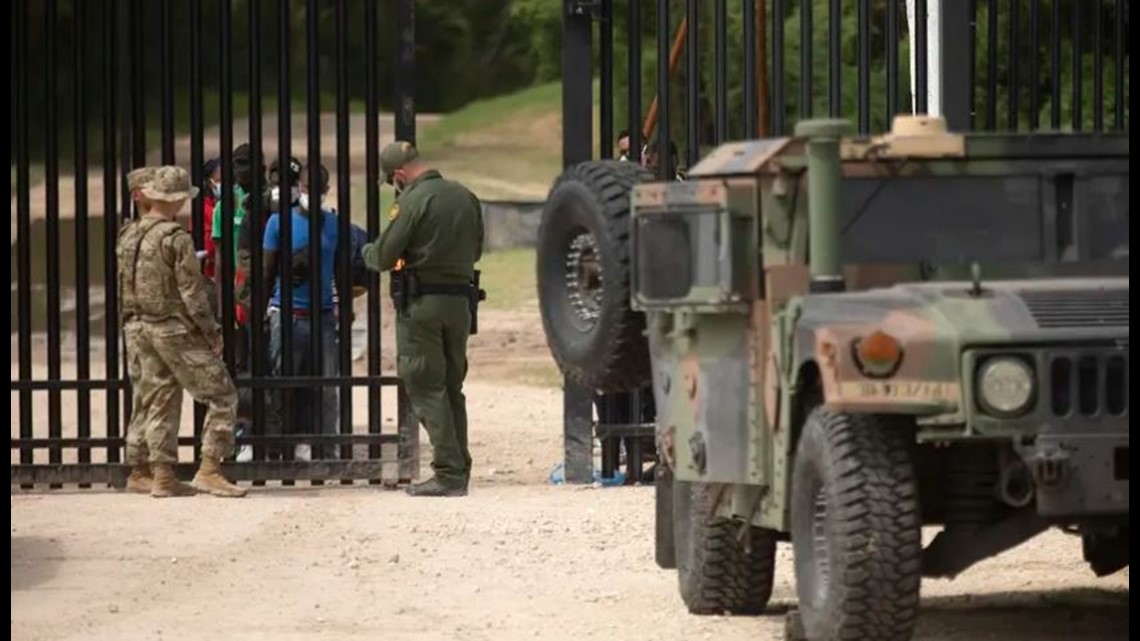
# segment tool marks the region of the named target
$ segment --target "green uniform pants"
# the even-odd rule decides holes
[[[398,313],[396,329],[398,356],[397,371],[417,417],[428,433],[433,450],[432,468],[437,481],[452,486],[465,485],[470,477],[471,457],[468,448],[467,414],[462,386],[467,372],[466,348],[470,325],[470,311],[465,297],[447,295],[425,295],[410,302],[407,310]]]

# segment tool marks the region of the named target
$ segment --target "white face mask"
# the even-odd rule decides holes
[[[309,196],[308,192],[304,192],[299,195],[299,204],[302,209],[308,211],[310,203]],[[325,199],[323,194],[319,200],[319,206],[323,206],[324,201]]]
[[[270,195],[270,199],[271,209],[276,210],[279,205],[280,199],[280,189],[277,185],[271,188]],[[290,191],[290,199],[289,204],[297,203],[302,195],[298,187],[293,187]]]

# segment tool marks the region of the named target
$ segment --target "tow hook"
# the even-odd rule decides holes
[[[1057,488],[1062,484],[1065,478],[1069,460],[1069,454],[1058,448],[1040,449],[1027,460],[1034,479],[1038,486],[1048,488]]]

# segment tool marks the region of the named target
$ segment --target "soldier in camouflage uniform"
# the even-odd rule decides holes
[[[413,496],[465,496],[472,467],[468,444],[466,407],[462,387],[467,371],[466,346],[472,320],[468,297],[475,264],[482,254],[483,230],[480,201],[459,183],[443,179],[440,173],[420,161],[415,146],[399,140],[383,148],[379,162],[386,177],[397,189],[398,197],[388,214],[389,224],[378,240],[362,248],[363,262],[374,271],[403,270],[405,277],[414,277],[418,284],[404,309],[398,310],[397,325],[398,372],[415,412],[427,430],[433,449],[433,477],[408,489]]]
[[[218,496],[241,497],[246,490],[229,482],[221,473],[221,460],[232,453],[234,444],[233,427],[236,416],[237,394],[231,378],[219,355],[222,345],[221,331],[211,306],[191,236],[174,218],[197,192],[184,169],[169,166],[156,169],[149,183],[141,191],[148,206],[144,216],[123,226],[116,248],[123,323],[132,326],[134,353],[131,357],[137,379],[133,410],[146,439],[153,497],[187,496],[198,490]],[[208,406],[202,438],[202,463],[190,487],[176,480],[172,466],[176,462],[183,387],[198,401]]]
[[[140,413],[134,412],[132,416],[127,433],[127,461],[131,468],[131,472],[127,480],[126,487],[129,491],[146,494],[151,492],[153,479],[148,461],[148,451]],[[132,318],[123,322],[123,335],[127,357],[128,373],[132,391],[132,408],[141,407],[139,380],[141,365],[138,359],[137,345],[139,332],[139,320]],[[132,198],[137,204],[142,215],[149,213],[149,203],[142,194],[142,189],[148,185],[153,176],[155,167],[142,167],[131,171],[127,177],[128,185]]]

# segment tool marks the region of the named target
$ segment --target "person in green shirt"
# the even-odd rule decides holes
[[[252,257],[249,233],[243,233],[250,204],[249,198],[257,172],[261,173],[264,182],[265,165],[255,167],[252,149],[249,143],[243,143],[234,149],[232,157],[234,183],[233,190],[233,227],[232,232],[233,258],[233,288],[235,321],[239,331],[235,348],[235,365],[238,371],[248,371],[251,365],[249,358],[253,348],[248,323],[251,312],[252,285],[250,281]],[[223,272],[223,199],[219,198],[212,213],[211,235],[215,240],[215,272],[219,283]]]
[[[412,496],[466,496],[471,471],[466,406],[462,387],[467,371],[466,346],[471,325],[470,288],[475,264],[481,257],[484,232],[481,204],[474,194],[457,182],[448,180],[421,160],[413,143],[398,141],[383,148],[379,161],[387,181],[397,189],[397,199],[387,214],[388,224],[378,239],[362,248],[362,259],[370,269],[381,272],[394,270],[413,277],[418,285],[405,306],[397,305],[397,373],[404,385],[414,411],[428,433],[433,449],[433,477],[408,489]]]
[[[233,217],[233,263],[236,271],[239,265],[239,244],[236,240],[241,237],[240,231],[245,219],[247,211],[247,198],[252,187],[254,179],[254,173],[252,151],[249,143],[244,143],[233,150],[232,156],[234,180]],[[220,273],[222,262],[221,256],[223,229],[222,230],[223,199],[219,196],[211,215],[211,232],[218,253],[216,264]]]

